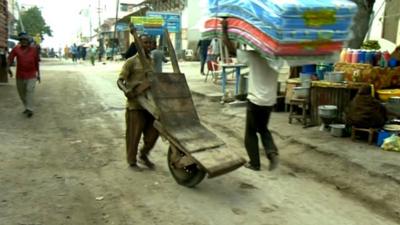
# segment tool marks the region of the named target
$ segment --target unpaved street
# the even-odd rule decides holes
[[[231,225],[235,224],[266,225],[395,225],[397,221],[350,197],[342,194],[334,187],[283,165],[277,171],[269,172],[265,169],[268,160],[263,157],[263,171],[255,172],[242,168],[217,178],[206,179],[195,188],[191,189],[177,185],[170,174],[166,162],[168,143],[160,139],[151,155],[157,166],[155,171],[145,170],[139,173],[130,169],[125,161],[124,136],[124,97],[116,86],[117,70],[107,65],[97,65],[93,67],[86,64],[75,65],[55,62],[44,62],[42,66],[43,81],[36,88],[36,114],[29,120],[22,115],[23,109],[17,95],[14,78],[9,84],[0,86],[0,225],[101,225],[105,224],[124,225],[148,224],[161,225],[177,224],[181,225]],[[227,143],[230,149],[246,157],[242,139],[241,120],[218,113],[220,105],[212,103],[196,96],[195,101],[202,119],[208,127]],[[286,154],[285,149],[293,146],[279,144],[282,155]]]

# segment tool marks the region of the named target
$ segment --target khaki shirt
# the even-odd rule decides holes
[[[145,71],[140,61],[138,54],[135,55],[127,59],[123,66],[119,75],[119,78],[122,79],[126,82],[126,88],[131,89],[137,85],[142,81],[145,79],[146,75],[145,76]],[[140,104],[136,98],[131,98],[133,99],[127,99],[127,108],[131,110],[134,109],[138,110],[140,109],[144,109]],[[152,63],[151,59],[147,59],[149,60],[149,64],[152,65]]]

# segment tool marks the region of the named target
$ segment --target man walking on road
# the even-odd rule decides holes
[[[89,51],[89,55],[91,63],[94,67],[95,64],[95,61],[97,53],[97,48],[93,45],[91,45]]]
[[[278,150],[274,142],[272,135],[268,129],[268,125],[271,113],[277,97],[277,88],[278,72],[271,68],[267,60],[263,58],[260,54],[254,51],[237,50],[229,40],[227,32],[228,25],[226,20],[222,20],[223,34],[223,40],[230,52],[237,55],[240,62],[248,65],[250,70],[248,81],[248,88],[245,135],[245,148],[251,161],[245,166],[248,168],[256,171],[260,170],[260,164],[259,149],[257,133],[259,133],[266,155],[270,162],[269,170],[274,170],[278,165]]]
[[[154,72],[158,73],[162,73],[163,69],[162,70],[163,64],[163,63],[167,63],[168,61],[166,58],[162,49],[162,45],[161,43],[157,46],[156,40],[153,40],[153,46],[150,54],[154,64]]]
[[[9,56],[8,62],[11,66],[15,58],[17,58],[16,73],[16,83],[19,96],[25,108],[26,109],[22,112],[29,118],[33,116],[33,98],[36,81],[40,81],[39,58],[39,54],[36,47],[30,45],[29,40],[29,36],[25,33],[21,33],[19,36],[20,44],[13,48]]]
[[[158,139],[159,133],[153,126],[154,118],[147,110],[142,107],[136,97],[142,92],[138,90],[145,90],[148,84],[145,80],[145,73],[138,54],[126,60],[126,61],[119,76],[117,83],[118,87],[122,90],[127,98],[126,121],[126,143],[127,161],[130,166],[135,169],[139,169],[137,162],[138,146],[143,133],[144,144],[139,153],[139,161],[151,169],[154,168],[154,164],[148,159],[148,155]],[[152,60],[150,56],[150,52],[152,47],[152,39],[148,36],[141,36],[140,38],[143,44],[143,47],[147,57],[148,64],[152,65]]]
[[[198,57],[199,55],[200,61],[200,73],[205,76],[204,69],[207,58],[207,56],[208,48],[211,42],[211,40],[207,39],[202,39],[200,40],[199,41],[196,50]]]

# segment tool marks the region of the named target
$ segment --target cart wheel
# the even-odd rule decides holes
[[[171,173],[174,178],[178,184],[188,187],[193,187],[199,183],[203,180],[206,174],[206,172],[201,169],[194,163],[190,165],[180,168],[179,168],[175,166],[175,162],[176,162],[186,155],[174,146],[170,145],[168,152],[168,166]]]

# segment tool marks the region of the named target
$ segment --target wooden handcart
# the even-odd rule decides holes
[[[173,73],[155,73],[152,69],[145,57],[145,53],[141,42],[135,30],[132,30],[141,63],[145,69],[147,81],[151,86],[140,94],[138,98],[141,105],[155,117],[154,127],[159,131],[160,135],[169,141],[170,145],[168,152],[168,166],[171,173],[178,184],[189,187],[193,187],[203,180],[206,174],[211,178],[230,172],[240,167],[245,163],[245,159],[236,154],[228,149],[225,143],[212,132],[202,125],[193,102],[191,94],[184,74],[180,72],[178,61],[167,30],[165,30],[165,36],[171,61],[173,68]]]

